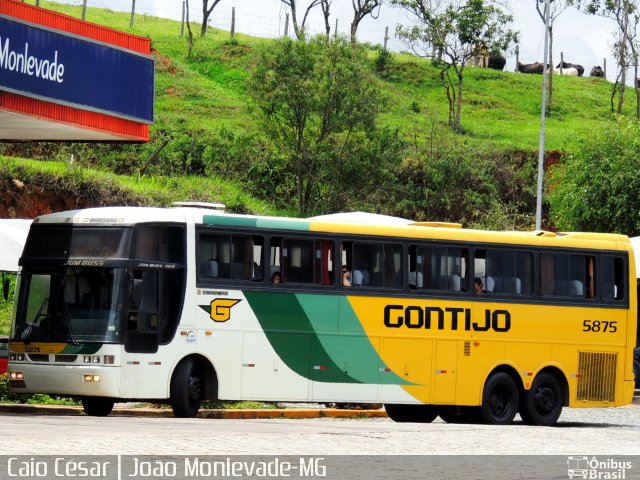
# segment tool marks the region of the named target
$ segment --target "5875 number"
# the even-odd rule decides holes
[[[600,332],[604,332],[613,333],[617,331],[617,321],[611,321],[589,320],[583,320],[583,332],[593,332],[597,333]]]

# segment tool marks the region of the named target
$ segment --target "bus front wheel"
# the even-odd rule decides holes
[[[510,424],[518,411],[519,405],[519,393],[516,383],[510,375],[504,372],[498,372],[490,376],[484,386],[481,409],[482,418],[486,424],[501,425]]]
[[[556,423],[561,413],[563,405],[563,391],[557,377],[551,373],[547,372],[541,372],[535,379],[529,391],[525,393],[520,410],[520,415],[526,424],[542,426],[551,426]]]
[[[384,407],[389,418],[396,422],[431,423],[438,415],[438,409],[432,405],[411,405],[389,404],[385,404]]]
[[[176,417],[183,418],[195,417],[200,409],[202,394],[202,382],[197,363],[193,358],[187,358],[180,362],[173,374],[170,387],[170,401],[173,412]]]
[[[92,416],[102,417],[107,416],[111,413],[115,402],[113,398],[99,397],[82,397],[82,403],[84,411],[87,415]]]

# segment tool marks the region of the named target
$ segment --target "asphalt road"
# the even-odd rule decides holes
[[[466,425],[447,424],[438,419],[432,424],[395,423],[387,418],[353,419],[270,419],[248,420],[152,418],[111,416],[105,418],[24,414],[0,414],[0,455],[68,455],[72,454],[169,455],[410,455],[578,455],[640,455],[640,404],[625,407],[606,409],[565,409],[556,427],[531,427],[518,422],[510,426]]]

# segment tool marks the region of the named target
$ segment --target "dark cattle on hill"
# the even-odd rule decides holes
[[[564,68],[562,69],[569,68],[575,68],[578,72],[578,76],[583,76],[584,72],[584,68],[582,65],[574,64],[566,62],[561,62],[555,67],[558,68]]]
[[[502,71],[504,69],[506,62],[506,58],[501,55],[497,54],[490,54],[488,60],[488,68],[494,69]]]
[[[518,62],[517,66],[517,70],[522,73],[541,74],[543,73],[543,67],[544,67],[542,63],[537,62],[530,64],[523,64]]]
[[[591,71],[590,74],[591,77],[596,77],[603,78],[605,77],[604,70],[599,66],[594,66]]]

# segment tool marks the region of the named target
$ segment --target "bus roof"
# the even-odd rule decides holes
[[[203,225],[302,231],[347,234],[375,235],[406,238],[465,241],[483,243],[494,243],[618,250],[632,251],[629,237],[618,234],[575,232],[567,233],[558,233],[543,231],[487,231],[460,228],[459,224],[435,222],[416,222],[398,217],[360,212],[353,212],[325,215],[307,218],[295,218],[232,214],[196,206],[179,206],[171,208],[139,207],[102,207],[53,213],[38,217],[34,220],[35,224],[73,223],[75,225],[130,225],[140,223],[172,222],[183,223],[190,221]]]

